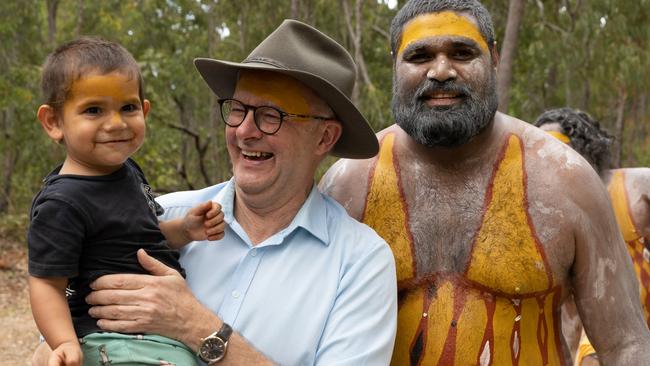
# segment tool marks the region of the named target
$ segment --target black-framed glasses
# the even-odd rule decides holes
[[[238,100],[234,99],[219,99],[218,102],[220,106],[221,117],[225,124],[231,127],[237,127],[242,124],[248,114],[249,110],[253,111],[254,122],[259,130],[263,133],[269,135],[275,134],[280,128],[283,122],[286,117],[292,117],[310,119],[329,120],[333,117],[327,117],[307,115],[288,113],[271,106],[253,106],[245,104]]]

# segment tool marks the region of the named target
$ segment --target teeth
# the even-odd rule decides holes
[[[431,98],[454,98],[458,96],[454,94],[435,94],[431,96],[433,97]]]
[[[260,152],[250,151],[242,151],[242,153],[244,156],[251,157],[258,157],[256,158],[263,157],[267,157],[272,155],[269,153]]]

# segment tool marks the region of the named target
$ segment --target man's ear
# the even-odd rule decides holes
[[[339,139],[342,133],[342,126],[340,122],[336,120],[328,120],[323,122],[325,128],[322,130],[321,139],[318,144],[317,153],[320,155],[324,155],[328,153],[333,147]]]
[[[46,104],[42,104],[39,108],[37,112],[37,116],[43,128],[49,137],[56,142],[59,143],[63,140],[64,134],[63,136],[62,124],[58,117],[56,112],[52,106]]]
[[[149,112],[150,108],[150,101],[146,99],[145,99],[142,104],[142,109],[144,117],[145,118],[146,118]]]
[[[497,46],[497,41],[495,40],[490,50],[491,57],[494,69],[497,70],[500,62],[500,58]]]

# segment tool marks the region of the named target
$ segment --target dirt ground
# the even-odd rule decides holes
[[[26,246],[8,241],[0,237],[0,366],[15,366],[30,365],[29,361],[33,351],[38,343],[38,331],[31,315],[27,285],[27,261]]]

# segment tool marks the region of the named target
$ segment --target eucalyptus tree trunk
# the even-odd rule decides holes
[[[57,12],[59,0],[47,0],[47,9],[48,31],[48,42],[51,49],[56,49],[56,33],[57,27],[56,22]]]
[[[507,22],[501,53],[497,79],[497,91],[499,98],[499,110],[503,112],[507,112],[510,97],[509,94],[512,81],[513,66],[516,53],[518,35],[525,8],[524,0],[510,0]]]
[[[14,148],[8,147],[13,144],[9,144],[5,148],[3,154],[2,166],[4,179],[0,188],[0,214],[4,214],[8,212],[12,193],[12,181],[14,174],[19,152]],[[14,117],[12,111],[9,109],[5,109],[0,112],[0,126],[2,126],[4,131],[3,137],[6,142],[11,142],[13,138],[13,125],[12,120]]]
[[[345,23],[352,45],[352,54],[357,67],[357,78],[351,100],[358,106],[360,99],[361,88],[364,84],[369,91],[374,91],[375,87],[370,77],[363,53],[362,43],[363,33],[363,12],[364,0],[354,0],[354,7],[351,11],[348,0],[341,0],[341,6],[343,10]]]
[[[78,0],[77,3],[77,19],[75,27],[75,36],[79,38],[82,34],[83,25],[84,21],[84,0]]]
[[[615,137],[614,150],[612,156],[612,162],[615,168],[621,167],[621,163],[623,143],[624,134],[625,126],[625,109],[627,98],[627,91],[623,86],[619,90],[619,94],[616,117],[615,128]]]

